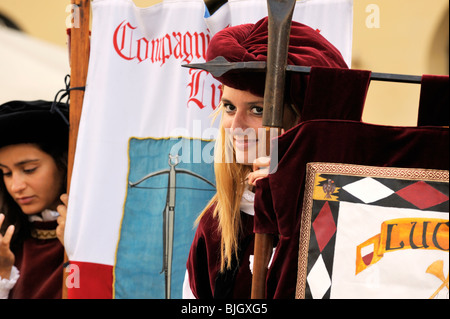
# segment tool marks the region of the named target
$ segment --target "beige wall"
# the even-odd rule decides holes
[[[60,45],[65,47],[66,41],[66,27],[65,20],[69,13],[66,12],[66,6],[71,2],[68,0],[0,0],[0,13],[14,22],[24,31],[29,34],[37,37]]]
[[[384,72],[419,75],[424,74],[448,74],[448,44],[449,35],[448,28],[449,2],[445,0],[424,1],[420,0],[354,0],[354,27],[352,68],[367,69],[377,72]],[[66,20],[69,14],[66,10],[70,0],[0,0],[0,13],[15,21],[25,32],[62,46],[66,46]],[[416,125],[417,109],[420,89],[418,85],[380,82],[371,82],[363,120],[372,123],[394,125]],[[161,2],[160,0],[134,0],[138,6],[145,7]],[[372,9],[377,7],[379,20],[374,20],[376,12]]]
[[[424,74],[448,74],[448,25],[449,3],[445,0],[435,0],[426,2],[419,0],[354,0],[353,68],[368,69],[377,72],[399,73],[419,75]],[[384,124],[407,125],[415,125],[417,120],[417,112],[420,89],[420,85],[379,82],[372,82],[370,86],[363,119],[368,122]],[[379,28],[367,28],[366,21],[370,14],[365,11],[370,4],[376,4],[379,9]]]

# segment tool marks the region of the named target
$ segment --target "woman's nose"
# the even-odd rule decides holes
[[[235,115],[232,122],[231,129],[235,130],[236,129],[240,129],[244,130],[247,129],[248,125],[247,126],[246,116],[244,112],[238,111],[235,114]]]
[[[23,177],[18,174],[13,174],[11,180],[11,184],[10,188],[12,192],[19,192],[26,188],[26,184]]]

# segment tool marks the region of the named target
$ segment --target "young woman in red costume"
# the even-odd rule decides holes
[[[267,176],[267,170],[259,167],[268,166],[268,160],[256,159],[258,152],[258,128],[262,128],[262,119],[265,73],[247,72],[234,73],[230,72],[217,79],[223,83],[223,94],[218,112],[221,116],[220,133],[216,142],[215,169],[217,192],[198,218],[198,227],[191,248],[187,263],[187,270],[183,293],[184,298],[250,298],[252,275],[251,263],[254,242],[253,225],[253,188],[257,179]],[[208,48],[207,61],[212,60],[218,56],[223,56],[229,62],[265,61],[267,57],[268,19],[264,18],[255,24],[247,24],[227,28],[217,33],[212,39]],[[338,50],[316,31],[305,25],[292,21],[288,59],[288,64],[306,66],[319,66],[341,68],[348,68]],[[294,73],[287,78],[286,87],[283,128],[287,130],[297,124],[301,119],[302,103],[308,78]]]
[[[68,109],[64,104],[41,101],[26,102],[22,101],[11,101],[0,106],[0,273],[0,298],[28,299],[33,298],[43,298],[48,299],[61,298],[64,254],[63,246],[56,236],[58,214],[55,210],[60,203],[60,195],[65,192],[66,184],[68,137]]]

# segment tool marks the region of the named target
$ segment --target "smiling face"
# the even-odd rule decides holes
[[[259,154],[265,152],[265,142],[261,143],[262,139],[262,135],[264,131],[262,123],[263,105],[263,98],[255,95],[247,91],[238,90],[227,86],[224,86],[221,102],[224,109],[222,123],[226,133],[226,138],[229,138],[235,151],[237,162],[246,165],[251,165],[256,158],[266,154]]]
[[[29,215],[39,213],[46,209],[50,209],[55,210],[59,203],[59,199],[63,178],[63,174],[58,168],[52,156],[44,152],[34,144],[18,144],[7,146],[0,148],[0,169],[3,174],[3,180],[7,190],[10,195],[19,206],[25,214]]]

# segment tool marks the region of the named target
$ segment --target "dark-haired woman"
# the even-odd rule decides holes
[[[11,101],[0,106],[0,273],[0,298],[29,299],[36,298],[57,299],[62,297],[64,249],[56,234],[58,213],[56,209],[60,203],[60,195],[65,192],[66,184],[68,133],[68,109],[62,104],[54,104],[44,101]]]

